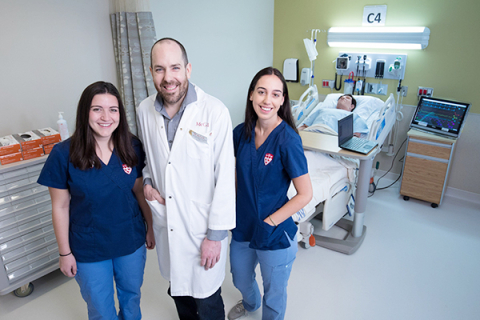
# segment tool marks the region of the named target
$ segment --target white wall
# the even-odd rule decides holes
[[[74,129],[76,105],[83,89],[91,83],[100,80],[116,83],[116,75],[110,24],[108,0],[41,0],[19,0],[11,1],[1,0],[0,11],[0,39],[1,43],[0,62],[0,136],[51,126],[55,128],[59,111],[64,111],[70,130]]]
[[[103,80],[117,84],[110,25],[108,0],[19,0],[11,1],[1,0],[0,15],[0,36],[2,50],[0,54],[0,136],[51,126],[55,128],[59,111],[64,111],[71,133],[74,128],[76,105],[83,89],[92,82]],[[230,110],[234,125],[242,122],[248,86],[255,73],[263,67],[273,65],[273,0],[259,1],[252,0],[232,1],[195,1],[191,0],[169,1],[151,1],[151,10],[154,16],[157,38],[169,36],[180,40],[186,48],[193,67],[192,81],[211,94],[222,100]]]
[[[274,0],[253,0],[231,1],[218,0],[204,1],[185,0],[177,1],[155,1],[151,0],[150,5],[154,18],[157,38],[168,37],[174,38],[181,42],[185,47],[192,66],[192,76],[191,81],[208,93],[218,98],[229,108],[234,126],[243,121],[248,87],[254,75],[264,67],[273,65],[273,38]]]

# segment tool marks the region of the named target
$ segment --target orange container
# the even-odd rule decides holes
[[[29,149],[37,148],[42,146],[42,140],[38,135],[31,131],[23,133],[15,134],[12,136],[19,142],[21,146],[23,151]]]
[[[50,154],[51,151],[56,144],[57,143],[52,143],[54,144],[43,145],[44,150],[45,154]]]
[[[44,155],[44,151],[42,147],[38,147],[36,148],[24,150],[22,152],[24,161],[25,160],[31,159],[33,158],[40,157]]]
[[[4,155],[0,156],[0,164],[3,165],[4,165],[20,161],[24,160],[21,152],[16,152],[18,153],[7,154],[9,155]]]
[[[61,141],[61,137],[59,133],[55,130],[49,127],[47,128],[40,129],[36,130],[33,130],[34,133],[38,135],[41,139],[43,145],[47,145],[56,143]]]
[[[17,153],[21,151],[21,147],[19,142],[11,135],[3,137],[0,137],[0,156],[15,153]]]

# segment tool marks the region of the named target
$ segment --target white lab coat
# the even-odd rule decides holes
[[[152,179],[153,187],[158,190],[166,202],[165,206],[155,201],[149,202],[153,217],[153,225],[159,264],[162,276],[171,282],[171,296],[191,296],[195,298],[206,298],[216,292],[224,280],[227,255],[228,237],[222,240],[220,260],[213,268],[207,271],[200,264],[201,257],[200,246],[206,236],[207,230],[229,230],[235,228],[235,182],[233,140],[231,119],[228,110],[223,103],[195,86],[198,100],[187,105],[177,130],[171,151],[168,146],[163,117],[154,107],[155,95],[150,96],[141,103],[137,109],[137,118],[139,137],[143,143],[146,154],[146,166],[143,172],[143,177]]]

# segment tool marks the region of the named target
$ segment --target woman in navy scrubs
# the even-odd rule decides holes
[[[49,187],[52,203],[52,219],[60,255],[59,268],[66,276],[75,278],[80,287],[82,296],[87,303],[89,319],[141,319],[140,302],[140,288],[142,284],[146,257],[146,248],[153,249],[155,245],[152,226],[152,216],[143,194],[142,171],[144,164],[144,154],[140,141],[130,133],[126,118],[126,114],[118,91],[112,84],[104,82],[95,82],[85,89],[78,104],[75,131],[71,138],[56,145],[49,156],[37,182]],[[117,316],[114,300],[114,279],[120,308]]]
[[[297,228],[291,216],[306,205],[312,199],[312,188],[300,137],[295,127],[291,113],[287,86],[282,74],[276,69],[270,67],[259,71],[252,81],[248,92],[245,121],[234,129],[234,144],[236,160],[237,193],[236,210],[236,227],[232,232],[230,252],[231,269],[234,285],[241,291],[243,299],[229,311],[228,318],[231,320],[239,318],[263,305],[262,319],[284,319],[287,296],[286,288],[297,249],[296,233]],[[264,290],[263,302],[255,277],[256,264],[260,264]],[[292,180],[298,194],[289,200],[286,193]]]

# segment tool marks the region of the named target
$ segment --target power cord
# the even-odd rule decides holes
[[[390,168],[380,177],[378,179],[376,183],[374,181],[371,185],[370,183],[370,187],[373,190],[369,190],[370,195],[367,197],[369,197],[373,196],[376,191],[379,190],[383,190],[388,188],[395,184],[401,177],[403,173],[403,167],[400,173],[398,178],[392,183],[386,187],[378,188],[379,181],[390,172],[394,165],[396,157],[398,156],[399,152],[400,151],[407,140],[407,137],[402,143],[401,145],[395,154],[393,160],[392,158],[392,163]],[[398,161],[401,161],[405,158],[403,157]]]

